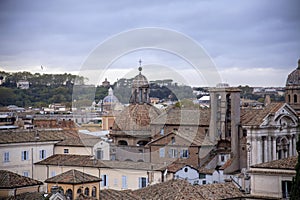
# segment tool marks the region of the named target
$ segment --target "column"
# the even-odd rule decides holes
[[[272,160],[277,160],[276,147],[276,137],[272,137]]]
[[[271,136],[267,136],[268,144],[267,142],[268,146],[267,145],[268,149],[268,160],[266,161],[271,161],[272,159],[272,151],[270,150],[272,150],[271,146],[272,148]]]
[[[257,160],[257,164],[260,163],[262,163],[262,141],[261,143],[262,138],[260,137],[258,137],[257,140],[257,156],[256,154],[257,159],[255,160]]]
[[[257,147],[256,142],[257,144],[256,138],[257,137],[253,136],[251,138],[251,142],[250,157],[251,155],[250,160],[250,165],[249,167],[254,164],[256,164],[256,160],[255,155],[257,151]]]
[[[288,157],[291,157],[293,154],[293,150],[292,139],[293,138],[289,137],[289,153]]]
[[[296,154],[296,136],[294,135],[292,135],[292,139],[293,149],[293,156],[297,155]]]
[[[264,148],[263,152],[264,154],[263,159],[264,157],[263,162],[267,162],[268,160],[268,150],[267,137],[264,137],[263,144],[264,142],[263,146]]]

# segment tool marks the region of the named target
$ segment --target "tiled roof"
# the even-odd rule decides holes
[[[79,171],[73,169],[50,178],[46,179],[45,182],[48,183],[52,183],[71,184],[76,184],[85,183],[96,182],[100,182],[101,180],[101,179],[95,176],[90,175],[86,173]]]
[[[295,167],[297,163],[297,158],[295,155],[294,157],[284,158],[285,159],[276,160],[268,162],[257,164],[253,166],[250,167],[252,168],[260,168],[277,169],[282,169],[295,170]]]
[[[159,124],[178,125],[203,125],[208,126],[210,122],[210,109],[199,109],[193,110],[174,108],[172,108],[165,112],[155,119],[152,124]]]
[[[157,108],[151,105],[147,104],[133,104],[135,105],[130,105],[123,110],[117,117],[116,115],[115,121],[112,128],[112,135],[129,135],[127,134],[134,135],[151,135],[150,126],[151,122],[156,118],[159,116],[160,112]]]
[[[220,184],[213,184],[198,186],[194,186],[190,184],[185,180],[180,180],[176,179],[178,180],[173,180],[153,185],[137,190],[133,191],[132,193],[137,196],[141,199],[188,199],[210,200],[223,199],[237,198],[244,197],[242,193],[232,182]]]
[[[153,144],[163,138],[171,134],[174,134],[186,140],[192,144],[192,145],[201,146],[205,138],[205,133],[203,129],[199,129],[198,127],[190,127],[189,130],[181,129],[180,129],[177,131],[173,131],[165,135],[161,136],[160,136],[157,138],[148,143],[147,145],[149,145]]]
[[[133,194],[129,191],[121,191],[110,189],[105,189],[100,191],[100,199],[103,200],[135,200],[139,200],[142,199],[138,197]]]
[[[197,186],[194,186],[199,193],[200,193],[203,198],[203,199],[208,200],[227,199],[231,199],[240,198],[244,196],[243,194],[233,182],[229,182],[225,183],[220,183]]]
[[[36,192],[25,192],[27,193],[22,193],[15,196],[8,197],[6,200],[45,200],[45,198],[43,194],[44,193]]]
[[[262,124],[263,123],[263,119],[269,114],[275,114],[275,112],[279,110],[284,104],[285,103],[272,103],[267,106],[263,108],[257,109],[241,109],[241,123],[242,125],[251,126],[258,126]]]
[[[67,138],[62,141],[59,142],[55,145],[58,146],[93,146],[97,143],[101,141],[101,139],[99,137],[87,134],[81,133],[77,133],[79,134],[76,134],[72,137]]]
[[[16,143],[37,142],[46,142],[53,141],[53,142],[57,141],[56,145],[63,146],[93,146],[101,140],[99,137],[94,136],[76,132],[78,131],[70,130],[50,130],[52,131],[44,130],[36,130],[38,131],[32,130],[23,130],[25,131],[21,131],[9,132],[10,131],[2,132],[0,134],[0,144]]]
[[[49,157],[39,162],[38,162],[34,164],[44,165],[77,166],[93,167],[102,168],[107,168],[126,169],[147,170],[163,170],[165,165],[159,164],[150,163],[142,162],[118,161],[104,160],[99,160],[93,159],[93,156],[83,155],[58,154]]]
[[[43,183],[41,182],[28,177],[25,177],[15,173],[5,170],[0,170],[0,189],[6,189],[24,187],[38,185],[42,185]]]

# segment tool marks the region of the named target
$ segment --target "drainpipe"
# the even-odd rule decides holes
[[[32,172],[31,176],[33,180],[33,172],[34,174],[33,167],[34,169],[33,164],[33,148],[31,148],[31,168]]]

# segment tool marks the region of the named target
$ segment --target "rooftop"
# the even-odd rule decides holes
[[[93,158],[93,156],[85,155],[81,155],[61,154],[57,154],[49,157],[39,162],[38,162],[34,164],[41,165],[50,165],[71,166],[92,167],[103,168],[124,169],[145,170],[153,170],[160,171],[164,169],[164,165],[160,164],[149,163],[143,162],[118,161],[104,160],[98,160]]]
[[[171,108],[166,112],[157,117],[152,123],[153,124],[158,124],[179,125],[192,125],[201,126],[199,125],[209,126],[210,120],[210,109],[201,109],[193,110],[187,109]]]
[[[22,176],[18,174],[5,170],[0,170],[0,189],[8,189],[24,187],[31,186],[39,185],[43,185],[43,183],[41,182],[28,177]]]
[[[79,171],[73,169],[50,178],[46,179],[45,182],[47,183],[51,183],[70,184],[76,184],[85,183],[96,182],[100,182],[101,180],[101,179],[95,176],[90,175],[86,173]]]
[[[265,117],[269,114],[274,114],[285,104],[283,103],[272,103],[267,106],[263,108],[259,109],[241,109],[241,121],[242,125],[251,126],[258,126],[262,124]]]
[[[194,186],[190,184],[185,180],[179,180],[177,179],[149,186],[132,192],[135,196],[143,197],[139,199],[203,199],[207,200],[224,199],[236,198],[243,197],[243,194],[232,182],[219,184],[211,184],[199,186],[199,185]]]
[[[297,157],[295,156],[291,157],[278,160],[276,160],[268,162],[257,164],[253,166],[250,167],[252,168],[263,168],[272,169],[295,170],[295,169],[297,162]]]

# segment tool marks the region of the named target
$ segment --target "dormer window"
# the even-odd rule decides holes
[[[176,140],[175,142],[175,137],[172,137],[171,139],[171,143],[174,144],[175,144]]]

